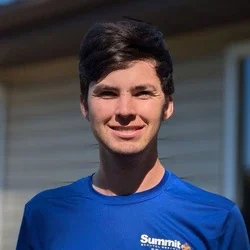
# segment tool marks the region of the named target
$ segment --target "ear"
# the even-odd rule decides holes
[[[82,93],[80,96],[80,107],[82,115],[89,121],[89,116],[88,107],[87,100],[84,99]]]
[[[167,99],[163,112],[163,120],[166,120],[170,118],[173,113],[174,109],[174,105],[172,96],[168,96]]]

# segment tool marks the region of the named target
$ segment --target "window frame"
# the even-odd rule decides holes
[[[242,182],[240,175],[238,166],[239,144],[240,139],[239,136],[239,132],[240,126],[239,122],[240,116],[239,112],[240,102],[239,98],[240,94],[240,60],[250,55],[250,41],[246,41],[244,42],[230,45],[226,50],[225,55],[225,66],[224,99],[224,117],[223,119],[224,123],[223,127],[224,131],[223,136],[223,142],[224,148],[223,157],[224,181],[223,194],[228,198],[232,200],[237,203],[240,208],[242,207],[243,203],[243,189],[242,185],[237,185]]]
[[[4,174],[6,159],[5,160],[6,146],[6,131],[7,111],[7,96],[6,89],[5,85],[0,82],[0,123],[1,121],[0,130],[0,249],[2,249],[3,235],[3,220],[4,216],[3,211],[4,205]]]

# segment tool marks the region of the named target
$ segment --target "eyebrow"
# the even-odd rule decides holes
[[[99,84],[101,85],[97,85],[94,90],[94,92],[103,91],[103,90],[106,91],[117,91],[118,89],[119,88],[115,87],[103,84]]]
[[[135,90],[140,91],[150,89],[155,91],[156,89],[153,85],[149,84],[140,84],[142,85],[137,85],[132,88]]]
[[[95,87],[94,92],[103,91],[103,90],[106,91],[118,91],[119,89],[119,88],[112,86],[111,86],[104,84],[100,84]],[[145,90],[150,89],[154,91],[157,89],[152,85],[150,84],[138,84],[140,85],[136,85],[131,88],[132,90],[141,91]]]

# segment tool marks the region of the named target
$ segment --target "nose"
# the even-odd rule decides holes
[[[124,94],[122,95],[120,95],[117,101],[116,114],[117,115],[121,117],[125,117],[134,116],[136,114],[135,109],[135,107],[133,101],[132,96],[131,96]]]

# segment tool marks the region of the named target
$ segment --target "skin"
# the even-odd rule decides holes
[[[113,71],[97,83],[90,83],[87,102],[81,98],[81,109],[82,113],[90,123],[92,131],[99,143],[100,162],[100,166],[97,172],[93,177],[93,187],[99,192],[105,195],[126,195],[147,190],[158,184],[164,175],[164,168],[161,164],[158,158],[157,147],[157,135],[162,121],[167,119],[173,114],[173,102],[171,96],[166,97],[162,90],[160,81],[155,70],[155,63],[152,59],[145,61],[133,61],[127,69]]]

